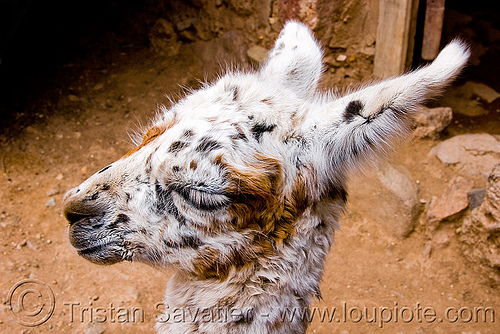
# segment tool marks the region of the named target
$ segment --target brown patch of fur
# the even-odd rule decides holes
[[[190,163],[189,168],[193,170],[196,170],[198,166],[197,162],[194,160],[193,159]]]
[[[171,122],[159,125],[156,125],[148,129],[148,130],[143,137],[141,144],[127,152],[122,158],[123,158],[127,157],[141,149],[143,147],[147,145],[163,134],[166,130],[170,128],[176,123],[175,119],[171,121]]]
[[[195,264],[196,274],[203,278],[217,278],[223,280],[228,276],[230,270],[234,267],[238,270],[245,266],[251,266],[257,263],[257,259],[264,259],[269,258],[276,254],[277,247],[295,234],[295,224],[298,219],[311,203],[306,193],[306,184],[302,178],[295,184],[290,194],[284,196],[282,186],[283,171],[280,162],[276,159],[262,156],[258,157],[256,162],[251,164],[251,169],[244,169],[231,166],[222,161],[224,156],[220,155],[215,158],[215,163],[222,166],[227,172],[231,185],[227,190],[232,200],[229,210],[230,214],[235,218],[229,227],[247,236],[248,247],[235,248],[232,254],[221,255],[216,249],[202,250],[198,259]]]
[[[221,254],[219,250],[211,248],[206,248],[201,252],[201,256],[194,261],[195,274],[202,279],[217,279],[223,281],[228,277],[231,267],[235,267],[240,269],[247,265],[251,265],[253,261],[251,260],[256,256],[250,253],[248,249],[233,249],[231,254]]]
[[[269,98],[265,98],[261,100],[261,102],[266,104],[271,105],[273,104],[272,100],[269,96]]]

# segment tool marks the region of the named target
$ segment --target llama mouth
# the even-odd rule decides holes
[[[70,242],[76,250],[78,254],[87,260],[99,264],[113,264],[124,260],[123,254],[124,252],[123,239],[117,236],[112,236],[94,235],[87,233],[80,233],[83,231],[74,231],[70,226]]]
[[[107,242],[101,242],[97,244],[86,247],[76,248],[78,254],[84,258],[94,263],[99,264],[107,265],[116,263],[125,260],[123,256],[123,249],[121,245],[116,241],[111,241]]]
[[[79,248],[76,249],[79,254],[82,255],[86,255],[99,252],[106,249],[107,248],[112,245],[118,245],[114,242],[110,242],[108,243],[100,244],[87,247]]]

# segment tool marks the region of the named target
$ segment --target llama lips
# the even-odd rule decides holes
[[[94,246],[83,249],[78,249],[77,251],[79,255],[88,260],[92,262],[97,264],[108,265],[120,262],[124,260],[122,254],[124,253],[121,247],[117,243],[113,242],[110,243],[99,245]]]
[[[114,240],[109,238],[105,238],[94,242],[84,244],[79,240],[72,238],[70,233],[70,240],[72,244],[76,249],[79,255],[92,262],[98,264],[108,265],[123,261],[124,259],[123,257],[124,251],[121,245],[122,241],[120,240]]]
[[[69,225],[69,240],[73,247],[77,250],[78,254],[92,262],[100,264],[111,264],[122,261],[124,251],[122,245],[123,239],[115,233],[109,233],[105,227],[104,221],[104,217],[94,217],[84,216],[76,222]]]

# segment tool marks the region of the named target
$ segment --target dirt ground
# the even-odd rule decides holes
[[[137,45],[107,50],[86,59],[72,58],[59,64],[44,78],[40,78],[30,86],[38,85],[42,91],[24,96],[12,94],[7,105],[29,110],[29,116],[17,111],[4,123],[0,138],[0,254],[0,288],[2,300],[0,307],[0,333],[103,333],[152,333],[166,283],[173,272],[165,272],[140,264],[125,263],[106,267],[93,265],[77,255],[68,242],[67,224],[61,214],[61,203],[64,193],[103,167],[121,157],[132,145],[127,135],[150,118],[159,104],[170,104],[164,94],[176,97],[184,91],[178,86],[197,87],[198,79],[211,78],[219,72],[216,64],[201,64],[195,48],[185,47],[176,58],[158,57],[146,46]],[[357,176],[349,183],[350,195],[348,208],[327,261],[321,289],[323,298],[312,305],[322,311],[337,308],[334,320],[314,318],[307,333],[370,333],[383,330],[388,333],[500,333],[500,296],[498,288],[486,282],[480,272],[463,258],[456,238],[430,249],[422,218],[415,231],[403,240],[394,237],[370,216],[370,205],[384,205],[383,198],[377,203],[366,203],[363,199],[365,192],[375,192],[369,173],[364,176]],[[419,184],[419,197],[428,203],[433,196],[439,196],[456,171],[442,165],[436,158],[428,157],[428,152],[439,141],[427,140],[406,141],[389,157],[392,162],[406,167]],[[9,291],[23,279],[37,279],[49,285],[54,294],[55,308],[49,320],[36,327],[24,327],[12,314],[8,304]],[[457,115],[442,139],[458,134],[484,132],[500,135],[500,106],[491,103],[488,115],[474,118]],[[490,317],[475,319],[474,308],[493,308],[496,312],[494,322]],[[105,311],[106,319],[93,317],[90,312],[99,308]],[[342,79],[331,73],[325,82],[343,84]],[[37,296],[27,295],[26,303],[38,304]],[[456,227],[453,222],[445,226],[453,237]],[[144,317],[132,318],[134,310],[141,310]],[[454,98],[452,89],[446,98]],[[451,319],[443,319],[447,310]]]

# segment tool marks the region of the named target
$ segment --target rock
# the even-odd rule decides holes
[[[456,98],[453,103],[446,103],[452,107],[455,112],[466,116],[473,117],[485,115],[490,111],[481,106],[480,102],[476,100],[472,100],[460,98]]]
[[[442,102],[446,105],[451,107],[454,113],[457,113],[472,117],[488,114],[490,112],[483,107],[479,101],[482,100],[489,103],[495,99],[498,93],[487,86],[479,83],[468,82],[460,87],[454,87],[450,88],[450,93],[443,97]]]
[[[425,107],[421,107],[414,115],[414,123],[415,129],[413,132],[413,138],[425,138],[438,139],[440,134],[450,123],[452,119],[453,115],[452,109],[448,107],[433,108],[431,109]]]
[[[194,21],[196,20],[192,19],[188,19],[188,20],[181,21],[176,24],[175,27],[176,31],[180,32],[190,28],[193,27]]]
[[[427,225],[428,231],[436,230],[441,222],[448,221],[458,218],[467,208],[469,204],[467,194],[473,187],[474,185],[473,181],[467,180],[461,176],[457,176],[452,179],[440,198],[434,196],[429,205],[427,216]]]
[[[462,250],[465,257],[470,261],[479,265],[478,267],[485,272],[487,278],[500,285],[500,238],[498,237],[500,229],[500,164],[495,166],[488,179],[484,201],[480,206],[472,211],[464,220],[460,233],[459,239],[463,244]]]
[[[493,219],[498,223],[500,223],[500,170],[499,163],[494,169],[490,175],[488,179],[488,185],[486,190],[485,199],[485,203],[483,203],[485,210],[487,210]]]
[[[256,5],[254,1],[244,1],[232,0],[228,0],[229,7],[235,11],[238,15],[246,16],[250,15],[255,12],[255,5]]]
[[[135,287],[130,287],[122,296],[123,300],[133,303],[141,302],[142,301],[144,296],[140,289],[138,289]]]
[[[346,55],[341,54],[336,57],[336,61],[341,62],[342,62],[346,61],[347,57]]]
[[[500,98],[500,94],[490,87],[486,85],[481,83],[472,82],[466,82],[463,88],[465,91],[470,92],[469,95],[470,98],[478,97],[488,103],[492,103],[496,99]]]
[[[64,175],[61,173],[59,173],[56,177],[56,179],[60,181],[60,180],[64,179]]]
[[[80,101],[80,98],[78,96],[71,94],[69,95],[68,96],[68,100],[72,102],[76,102]]]
[[[484,189],[474,189],[470,191],[467,193],[469,204],[470,209],[472,210],[481,205],[484,199],[486,191],[486,189],[482,188]]]
[[[341,64],[335,60],[334,56],[332,55],[326,55],[323,60],[325,64],[329,66],[331,68],[336,68],[341,66]]]
[[[92,89],[98,91],[96,90],[100,90],[103,89],[104,85],[103,83],[99,83],[95,85],[95,87],[94,85]]]
[[[55,200],[52,196],[46,203],[45,206],[47,207],[51,207],[56,205]]]
[[[367,56],[374,56],[375,54],[375,47],[373,46],[367,46],[360,50],[361,53]]]
[[[444,165],[454,165],[465,174],[469,176],[473,176],[488,177],[491,170],[496,164],[500,162],[500,142],[496,137],[485,133],[480,134],[470,134],[458,135],[442,142],[431,150],[429,156],[436,156]]]
[[[429,259],[432,253],[433,248],[431,243],[430,242],[426,242],[423,249],[422,254],[425,259]]]
[[[441,249],[447,247],[450,243],[451,239],[455,237],[455,233],[453,230],[447,229],[441,229],[436,231],[435,231],[432,236],[432,241],[433,249]]]
[[[415,334],[425,334],[428,332],[424,329],[426,328],[420,327],[415,331]]]
[[[33,250],[37,250],[37,247],[32,242],[28,240],[27,243],[26,241],[28,247]]]
[[[194,19],[186,19],[188,20],[181,21],[176,24],[175,27],[176,32],[177,32],[180,39],[186,41],[191,42],[195,40],[196,40],[196,28],[194,24],[195,24],[196,20]]]
[[[176,33],[173,28],[172,24],[164,19],[161,18],[156,21],[149,34],[149,38],[152,47],[155,52],[166,57],[170,57],[174,56],[178,54],[181,46]]]
[[[83,334],[101,334],[105,332],[106,331],[106,327],[104,324],[100,323],[87,323],[89,324],[85,324],[85,326],[83,330]]]
[[[264,63],[267,59],[269,51],[266,49],[260,46],[253,46],[248,49],[247,54],[247,58],[248,56],[249,60],[257,63]]]
[[[47,196],[51,197],[52,196],[59,194],[61,192],[57,189],[53,188],[54,189],[49,189],[51,190],[47,191]]]
[[[27,133],[38,136],[41,136],[43,133],[39,130],[36,128],[32,126],[27,126],[24,131]]]
[[[379,167],[377,174],[380,185],[377,189],[383,189],[377,194],[377,198],[371,200],[367,198],[368,202],[379,201],[384,203],[384,205],[375,205],[371,212],[371,216],[386,228],[387,231],[399,238],[403,238],[409,235],[413,231],[418,215],[420,206],[417,187],[410,174],[404,167],[386,164]]]

